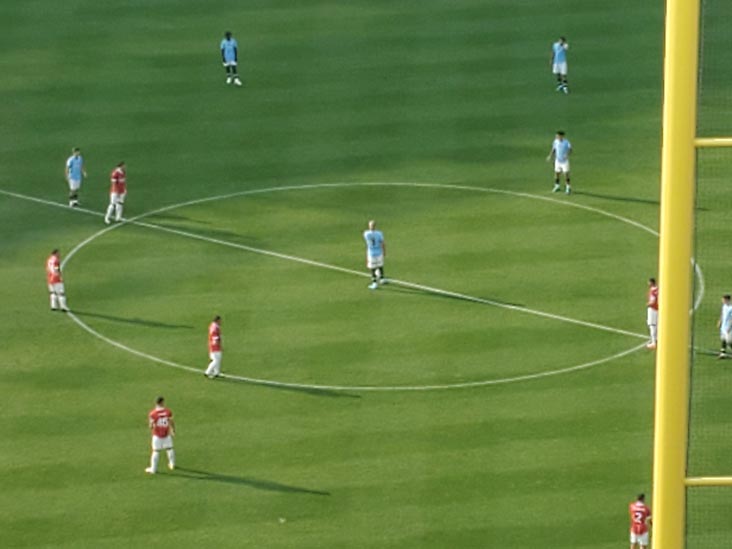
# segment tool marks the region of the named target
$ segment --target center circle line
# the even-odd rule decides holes
[[[546,201],[554,204],[578,208],[605,216],[639,228],[657,237],[656,231],[636,221],[593,207],[534,194],[498,189],[448,184],[409,182],[348,182],[292,185],[248,190],[200,198],[157,208],[98,231],[75,246],[65,257],[62,268],[83,248],[102,235],[128,224],[134,225],[253,252],[356,275],[368,277],[367,273],[272,251],[264,250],[142,221],[146,218],[175,209],[236,197],[284,191],[373,186],[430,188],[492,193]],[[510,377],[459,383],[430,385],[364,386],[348,386],[286,382],[226,374],[221,375],[226,378],[255,384],[318,390],[351,391],[409,391],[453,389],[509,383],[552,376],[588,368],[626,356],[643,348],[644,343],[614,355],[578,365],[550,371]],[[471,301],[508,309],[638,338],[646,339],[645,335],[527,308],[461,294],[405,281],[391,279],[393,283]],[[117,348],[158,363],[179,369],[200,373],[200,369],[166,360],[132,348],[105,336],[89,326],[72,312],[70,316],[75,323],[90,334]],[[701,274],[700,268],[695,264],[696,271]]]

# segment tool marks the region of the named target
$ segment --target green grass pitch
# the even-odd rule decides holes
[[[289,548],[615,548],[627,544],[626,506],[635,493],[651,491],[653,356],[642,348],[645,325],[645,283],[657,270],[663,5],[646,2],[365,1],[343,2],[140,0],[38,0],[0,4],[0,285],[3,289],[0,358],[0,547],[126,548],[151,546]],[[730,155],[717,151],[700,155],[697,244],[705,291],[695,318],[695,346],[714,351],[719,295],[730,290],[727,264]],[[701,352],[695,357],[690,473],[729,474],[729,369]],[[702,97],[700,129],[724,134],[726,94],[724,7],[707,24],[709,73]],[[731,534],[727,512],[732,493],[696,491],[690,494],[689,547],[723,547]],[[178,424],[178,471],[146,476],[150,448],[145,416],[159,393],[165,396]],[[388,248],[386,274],[396,282],[369,292],[361,233],[370,217],[384,230]],[[69,304],[86,330],[62,313],[49,313],[42,262],[55,246],[68,258],[64,272]],[[551,166],[544,161],[556,129],[564,129],[573,144],[573,195],[551,194]],[[122,159],[128,167],[127,223],[103,233],[109,171]],[[80,195],[85,212],[67,209],[63,164],[73,145],[82,147],[89,175]],[[223,316],[225,380],[205,381],[206,328],[214,313]],[[568,37],[571,95],[556,93],[548,65],[550,44],[561,34]],[[239,42],[243,88],[226,87],[217,44],[229,28]]]

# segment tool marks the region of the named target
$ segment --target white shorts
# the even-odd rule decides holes
[[[77,180],[69,178],[68,181],[69,187],[71,191],[75,191],[79,189],[81,185],[81,180]]]
[[[60,283],[49,284],[48,287],[50,293],[54,293],[58,295],[63,295],[65,292],[64,283],[60,282]]]
[[[648,307],[647,310],[647,325],[650,326],[656,326],[658,323],[658,310],[650,307]]]
[[[384,255],[378,256],[367,256],[367,269],[374,269],[379,268],[384,266]]]
[[[126,192],[124,193],[110,193],[110,204],[113,205],[123,205],[126,196]]]
[[[222,359],[222,351],[211,351],[209,354],[209,358],[213,361],[218,361],[216,362],[220,363]]]
[[[732,344],[732,333],[723,331],[720,331],[720,339],[726,343],[728,344]]]
[[[237,65],[237,61],[224,61],[224,66],[226,67],[233,66],[231,67],[236,67]]]
[[[566,62],[563,62],[559,63],[554,63],[552,67],[553,74],[558,74],[564,76],[568,75],[567,74],[567,64]]]
[[[631,531],[630,536],[630,544],[638,544],[646,548],[649,544],[649,535],[648,531],[643,534],[636,534]]]
[[[570,169],[570,167],[569,160],[562,162],[555,160],[554,169],[556,174],[557,173],[565,173],[565,174],[569,173]]]
[[[173,441],[171,435],[162,438],[154,435],[152,437],[152,450],[155,451],[167,450],[173,448]]]

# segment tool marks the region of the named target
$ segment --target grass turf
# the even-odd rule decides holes
[[[662,7],[625,1],[611,5],[573,1],[558,7],[509,2],[219,2],[32,2],[0,5],[1,189],[64,202],[63,161],[71,146],[82,146],[90,176],[81,191],[84,207],[104,211],[109,170],[123,158],[129,167],[128,217],[187,200],[276,186],[377,181],[430,182],[549,195],[552,171],[544,161],[555,129],[564,128],[573,144],[574,196],[554,202],[467,190],[355,185],[240,196],[151,215],[146,222],[204,237],[208,242],[138,226],[121,226],[81,249],[65,269],[70,306],[96,331],[147,353],[203,369],[206,325],[215,312],[223,315],[226,373],[319,385],[416,385],[455,383],[546,372],[616,354],[642,340],[392,285],[370,294],[365,279],[218,245],[212,239],[363,270],[361,230],[371,216],[386,230],[389,277],[643,333],[645,281],[656,269],[656,242],[649,233],[590,211],[565,206],[566,201],[611,212],[654,228],[657,223]],[[48,313],[40,264],[54,246],[64,253],[104,227],[99,217],[0,195],[4,299],[2,392],[0,528],[4,545],[22,547],[129,547],[166,541],[180,547],[614,547],[626,541],[626,503],[637,491],[650,491],[653,357],[641,352],[585,371],[519,383],[453,391],[390,393],[264,387],[227,381],[207,383],[198,375],[165,368],[95,340],[65,317]],[[691,464],[701,472],[724,472],[725,371],[701,356],[695,370],[694,420],[702,429],[692,436]],[[707,294],[698,318],[713,318],[723,286],[726,194],[713,180],[725,171],[723,156],[701,165],[711,182],[700,190],[699,258],[707,278]],[[143,476],[148,454],[145,414],[158,393],[165,394],[178,419],[178,473]],[[556,94],[548,67],[549,44],[560,33],[569,37],[571,96]],[[226,27],[239,39],[243,90],[225,87],[217,44]],[[691,517],[704,518],[689,534],[703,548],[724,538],[727,524],[694,498]],[[698,341],[714,346],[714,330],[699,327]],[[709,86],[707,110],[722,95]]]

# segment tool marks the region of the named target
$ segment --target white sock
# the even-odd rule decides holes
[[[58,296],[54,293],[50,293],[50,305],[51,309],[57,309],[58,307]]]
[[[114,208],[115,208],[113,204],[110,204],[107,209],[106,215],[105,216],[105,220],[110,220],[114,212]]]
[[[649,327],[651,342],[656,344],[657,340],[657,326],[655,325],[650,325]]]
[[[167,450],[167,453],[169,468],[174,468],[175,466],[175,452],[173,448]]]
[[[157,471],[157,469],[160,457],[159,452],[157,451],[153,451],[151,458],[151,462],[150,467],[153,473]]]
[[[67,309],[66,299],[65,294],[60,294],[58,297],[59,302],[61,309]]]
[[[122,204],[118,204],[115,206],[116,210],[116,221],[121,221],[123,210],[123,206]]]

